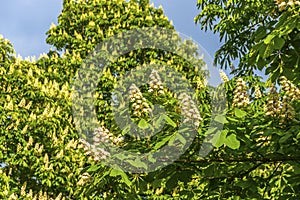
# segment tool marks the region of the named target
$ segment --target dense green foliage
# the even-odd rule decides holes
[[[257,69],[262,70],[263,68],[273,81],[277,80],[282,74],[291,80],[299,83],[299,62],[300,34],[299,13],[300,5],[299,1],[289,0],[279,0],[275,1],[265,0],[260,1],[256,0],[246,0],[238,1],[232,0],[228,1],[212,0],[198,0],[198,8],[202,10],[199,15],[194,20],[200,24],[203,29],[211,29],[220,34],[220,40],[224,40],[224,44],[216,53],[215,62],[226,68],[230,66],[235,59],[240,59],[239,65],[235,72],[242,74]]]
[[[261,100],[265,98],[266,94],[258,94],[259,98],[251,103],[255,111],[250,113],[249,119],[242,120],[241,124],[231,127],[247,137],[246,145],[241,145],[240,152],[244,146],[248,146],[250,159],[243,160],[239,163],[255,166],[244,173],[243,181],[239,182],[240,186],[246,190],[248,198],[295,199],[299,198],[299,187],[297,183],[299,176],[299,103],[296,97],[300,94],[297,88],[299,80],[299,16],[300,2],[292,0],[287,1],[283,0],[271,1],[244,0],[240,1],[198,0],[198,6],[200,13],[195,19],[196,23],[200,24],[202,29],[210,29],[220,35],[220,40],[224,42],[223,46],[216,52],[215,62],[219,64],[224,68],[231,67],[234,75],[255,77],[254,70],[264,71],[269,77],[266,85],[258,82],[256,86],[250,90],[255,93],[266,86],[270,87],[265,104]],[[239,59],[239,66],[235,68],[232,63],[235,59]],[[276,81],[280,86],[279,94],[274,84]],[[281,116],[287,117],[286,123],[281,123],[284,121]],[[235,187],[231,185],[229,190],[232,191]],[[258,156],[264,159],[257,160]]]
[[[48,33],[47,42],[56,48],[36,60],[15,58],[12,45],[6,39],[0,38],[0,161],[3,165],[0,171],[0,199],[162,199],[299,199],[300,163],[299,133],[300,107],[300,90],[288,79],[281,77],[279,83],[280,89],[276,90],[275,86],[262,83],[260,77],[247,75],[236,77],[230,80],[221,72],[227,99],[226,116],[215,116],[215,126],[225,125],[222,131],[209,125],[212,120],[210,87],[205,84],[205,72],[199,69],[205,63],[198,57],[196,46],[190,41],[175,40],[184,51],[186,59],[175,53],[149,48],[131,51],[118,58],[108,66],[100,78],[95,95],[95,104],[99,126],[95,133],[101,134],[102,140],[111,141],[121,148],[138,152],[155,151],[170,143],[184,144],[189,143],[180,136],[184,133],[177,134],[181,122],[180,117],[185,114],[192,124],[184,130],[192,130],[197,134],[187,151],[174,162],[164,168],[149,173],[129,173],[103,164],[107,156],[104,151],[91,151],[79,137],[72,113],[71,83],[78,70],[89,57],[89,53],[100,43],[114,35],[137,28],[159,26],[174,30],[173,26],[164,15],[162,9],[150,6],[148,1],[102,0],[64,0],[64,7],[58,18],[58,26],[52,25]],[[112,114],[112,91],[127,72],[136,68],[141,70],[146,69],[145,75],[149,76],[150,82],[138,87],[132,85],[128,88],[131,96],[129,107],[120,107],[130,112],[131,119],[142,129],[160,126],[162,121],[166,122],[156,136],[143,139],[128,136],[126,131],[117,126]],[[146,65],[151,66],[157,64],[167,65],[177,72],[193,86],[198,105],[192,103],[186,94],[176,95],[164,85],[164,77],[159,77],[159,69],[147,71]],[[252,2],[253,7],[248,8],[245,1],[228,1],[227,5],[232,5],[231,12],[244,12],[245,18],[234,18],[260,24],[261,20],[250,11],[259,6],[268,15],[272,15],[269,1]],[[249,49],[256,43],[241,33],[241,43],[232,42],[236,32],[223,24],[230,24],[221,20],[216,30],[229,37],[227,47],[221,49],[218,53],[228,50],[228,55],[235,57],[235,47]],[[226,14],[227,9],[221,10],[222,3],[218,1],[199,1],[199,5],[203,5],[202,17],[214,18],[219,13]],[[204,158],[199,155],[204,137],[213,133],[212,143],[215,148]],[[153,120],[151,114],[155,104],[163,105],[166,113]],[[140,159],[131,160],[132,166],[144,169],[148,168]],[[235,24],[240,26],[238,30],[244,30],[244,21],[240,21]],[[257,41],[257,45],[273,45],[274,41],[268,44]],[[189,106],[185,107],[178,106],[181,100]],[[217,59],[223,60],[222,53],[217,55]],[[284,12],[294,12],[296,7]],[[241,66],[241,72],[248,69]],[[289,55],[290,51],[286,50],[285,54]],[[290,37],[287,32],[284,37]],[[266,29],[271,27],[265,24]]]

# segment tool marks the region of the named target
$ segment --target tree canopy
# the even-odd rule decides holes
[[[241,63],[237,71],[238,75],[230,80],[222,70],[220,76],[225,84],[215,88],[207,84],[207,71],[201,69],[206,64],[192,41],[182,39],[175,33],[171,39],[162,34],[147,40],[150,28],[164,28],[176,32],[161,8],[152,7],[147,0],[64,0],[62,13],[58,16],[58,25],[52,25],[47,33],[47,42],[54,48],[37,59],[31,58],[22,59],[15,56],[13,47],[8,40],[0,37],[0,157],[0,199],[7,199],[213,199],[299,199],[300,163],[299,136],[300,120],[300,91],[297,86],[297,65],[292,65],[297,57],[297,20],[298,3],[261,1],[197,1],[201,12],[196,20],[205,27],[215,29],[226,42],[216,55],[216,61],[226,67],[233,59],[241,58]],[[88,95],[94,99],[98,127],[84,137],[80,135],[76,120],[88,107],[81,101],[80,95],[75,97],[82,107],[74,107],[74,83],[76,78],[89,79],[80,70],[89,70],[101,64],[96,55],[108,59],[115,55],[112,47],[124,47],[127,51],[105,67],[97,78],[96,90]],[[137,169],[136,174],[104,163],[112,155],[104,144],[108,143],[129,152],[140,153],[155,152],[167,146],[175,147],[171,156],[163,153],[162,161],[153,156],[142,159],[121,154],[120,159]],[[260,77],[245,72],[265,68],[278,81],[277,85],[263,83]],[[214,105],[219,98],[226,100],[220,115],[213,115]],[[161,162],[169,165],[148,172],[147,159],[151,163]],[[142,47],[157,42],[170,47],[170,51],[160,48]],[[138,38],[126,39],[126,32],[139,30]],[[117,122],[113,113],[116,109],[121,122],[133,121],[129,126]],[[135,134],[136,130],[151,134],[142,138]],[[202,150],[203,144],[213,146],[207,154]],[[282,63],[282,67],[271,73],[277,61]],[[212,90],[222,88],[227,92],[224,96]],[[119,42],[119,35],[128,42],[128,46]],[[138,44],[141,48],[127,48],[132,43]],[[172,73],[164,73],[164,66],[169,66]],[[178,158],[170,163],[165,161],[179,154]],[[194,89],[189,91],[184,88],[186,83]],[[170,88],[179,84],[178,93]],[[86,88],[80,86],[77,95]],[[176,79],[176,72],[184,82]],[[128,103],[124,105],[122,100],[127,98]],[[287,64],[290,68],[289,72],[284,69]],[[158,130],[155,135],[151,135],[154,130]],[[186,150],[181,154],[181,146]],[[140,30],[149,30],[144,33]]]
[[[230,1],[208,0],[198,0],[198,6],[200,13],[195,19],[196,23],[200,24],[203,29],[210,29],[219,34],[221,41],[224,41],[224,45],[216,52],[215,62],[225,68],[230,67],[235,59],[240,59],[239,65],[235,72],[240,74],[255,70],[265,70],[266,74],[270,76],[271,81],[278,81],[280,76],[284,76],[293,81],[299,82],[299,49],[299,38],[300,34],[299,17],[299,11],[300,5],[299,1],[289,0],[280,0],[274,1],[264,0],[260,1],[254,0]]]

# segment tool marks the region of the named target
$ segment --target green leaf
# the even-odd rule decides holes
[[[283,143],[287,141],[292,135],[291,133],[288,133],[286,134],[282,137],[279,139],[279,143]]]
[[[174,138],[174,141],[178,139],[184,146],[186,144],[186,140],[181,134],[177,133]]]
[[[175,136],[173,135],[169,135],[171,136],[164,137],[161,141],[157,142],[153,148],[154,150],[158,150],[159,149],[169,141],[172,137],[175,138]]]
[[[266,28],[264,26],[260,26],[262,27],[259,27],[254,35],[253,34],[254,38],[252,38],[256,41],[254,42],[258,42],[266,36]]]
[[[271,44],[267,45],[262,57],[264,59],[269,57],[273,51],[274,49],[274,42]]]
[[[138,158],[137,158],[133,161],[134,160],[130,160],[126,161],[129,162],[132,166],[142,168],[147,169],[148,167],[145,163],[141,162],[142,161]]]
[[[227,130],[223,130],[225,131],[220,132],[222,131],[218,131],[213,137],[211,141],[213,146],[217,147],[218,148],[222,146],[224,144],[227,133]]]
[[[235,183],[235,185],[243,188],[248,188],[256,184],[255,183],[254,181],[250,179],[251,180],[239,180],[239,181]]]
[[[128,177],[126,173],[121,170],[117,169],[112,169],[110,173],[110,176],[117,177],[115,176],[120,176],[122,177],[122,181],[128,186],[130,187],[132,184]]]
[[[141,119],[138,124],[138,127],[142,129],[146,129],[150,126],[149,125],[146,120],[142,119]]]
[[[205,135],[208,135],[214,133],[217,129],[217,127],[212,127],[214,128],[209,128],[205,133]]]
[[[94,165],[92,166],[89,168],[88,168],[87,172],[93,172],[98,170],[99,168],[99,166],[98,165]]]
[[[155,163],[156,162],[156,158],[153,157],[153,154],[149,154],[148,159],[150,162]]]
[[[235,107],[234,112],[235,116],[238,118],[243,118],[248,114],[246,112],[240,109],[236,108]]]
[[[298,140],[300,137],[300,132],[299,132],[296,137]]]
[[[275,36],[274,34],[269,34],[266,38],[265,40],[264,38],[264,43],[266,44],[270,44],[273,39]]]
[[[280,50],[284,45],[285,44],[285,40],[282,38],[279,37],[275,39],[274,42],[274,49]]]
[[[121,175],[121,171],[116,169],[112,169],[110,173],[110,176],[117,177],[115,176]]]
[[[164,119],[165,119],[163,115],[159,116],[160,117],[156,120],[155,120],[154,124],[156,129],[157,128],[160,128],[162,124],[163,121],[164,123]]]
[[[258,52],[261,57],[263,57],[265,54],[265,50],[266,52],[267,45],[263,43],[259,43],[258,46],[259,44],[258,48],[259,46]]]
[[[223,115],[219,115],[215,117],[214,120],[215,121],[216,121],[222,124],[228,123],[228,122],[225,116]]]
[[[166,115],[164,115],[164,117],[167,123],[175,128],[177,125],[176,124],[171,118]]]
[[[234,149],[238,149],[240,146],[240,141],[237,139],[235,134],[232,134],[227,137],[226,138],[225,143],[229,148]]]
[[[235,118],[227,116],[226,118],[231,121],[234,122],[239,122],[239,120]]]

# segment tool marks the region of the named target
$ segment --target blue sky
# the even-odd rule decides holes
[[[62,7],[62,4],[60,0],[7,0],[1,2],[0,11],[0,34],[1,34],[12,42],[17,53],[24,57],[36,55],[38,57],[41,53],[46,52],[49,48],[45,41],[46,37],[45,33],[49,28],[52,22],[56,22]]]
[[[0,9],[0,34],[1,34],[12,42],[17,53],[24,57],[29,56],[38,56],[42,53],[48,51],[49,47],[45,41],[46,37],[45,33],[49,28],[52,22],[57,23],[57,18],[62,8],[62,0],[10,0],[2,2]],[[202,45],[212,57],[220,45],[218,37],[210,32],[206,33],[200,30],[199,25],[195,25],[194,18],[198,12],[196,5],[196,0],[190,0],[186,1],[180,0],[152,0],[157,8],[160,4],[163,6],[165,13],[173,22],[177,31],[189,36]]]

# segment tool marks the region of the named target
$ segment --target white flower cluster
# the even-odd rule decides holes
[[[282,89],[288,97],[290,101],[298,100],[300,97],[300,90],[290,81],[286,78],[286,77],[282,76],[280,78],[280,84],[282,88]]]
[[[118,144],[123,141],[123,137],[122,136],[116,137],[107,129],[103,126],[102,127],[95,129],[94,133],[93,134],[93,141],[95,146],[98,146],[102,144],[100,143],[107,143],[111,141],[115,144]]]
[[[86,172],[84,173],[81,175],[80,174],[80,179],[77,184],[78,186],[82,186],[89,182],[93,181],[93,179],[89,173]]]
[[[267,116],[271,116],[274,117],[279,114],[281,110],[280,106],[281,104],[281,100],[280,102],[279,96],[276,90],[276,87],[273,83],[270,88],[270,90],[267,97],[267,103],[264,108],[265,113]]]
[[[255,90],[254,94],[256,99],[258,99],[262,97],[262,94],[260,89],[259,86],[255,86]]]
[[[247,93],[246,83],[245,82],[242,78],[238,78],[236,87],[234,91],[233,103],[233,107],[244,107],[248,105],[250,103],[249,96]]]
[[[161,79],[157,71],[156,70],[152,70],[152,71],[149,77],[150,79],[149,85],[150,87],[148,91],[149,93],[156,92],[159,94],[164,94],[163,86],[161,80]]]
[[[109,151],[108,153],[105,149],[101,148],[96,148],[96,146],[94,145],[92,145],[85,140],[83,139],[80,140],[80,141],[83,145],[84,152],[88,155],[90,155],[93,161],[97,162],[101,160],[105,160],[109,155],[110,157]]]
[[[202,119],[200,115],[199,111],[196,106],[196,105],[190,96],[185,93],[181,93],[178,98],[181,102],[181,108],[182,114],[185,118],[183,122],[184,123],[188,122],[192,122],[194,125],[194,126],[198,127],[200,123],[201,120],[202,122]]]
[[[292,119],[295,115],[295,111],[291,104],[290,103],[289,97],[285,96],[284,96],[282,100],[282,105],[280,114],[281,122],[282,123],[283,123],[285,119]]]
[[[132,84],[129,89],[130,99],[131,104],[132,102],[133,114],[134,115],[139,117],[143,114],[147,114],[152,113],[152,110],[147,102],[146,98],[144,98],[139,88],[134,84]]]
[[[283,11],[287,9],[289,7],[300,6],[300,1],[296,0],[297,1],[293,0],[288,0],[288,2],[287,2],[283,0],[277,0],[276,4],[277,4],[279,11]]]
[[[109,131],[109,130],[104,127],[100,127],[100,128],[95,129],[93,135],[93,143],[95,146],[99,146],[103,143],[108,143],[110,140],[110,135],[111,135]]]
[[[282,120],[286,119],[291,119],[294,117],[295,113],[295,111],[291,104],[291,102],[296,101],[294,100],[299,100],[300,96],[300,90],[290,81],[286,78],[287,77],[282,76],[280,78],[280,83],[281,87],[285,94],[285,96],[283,96],[282,103],[282,108],[280,116]]]
[[[280,122],[282,123],[287,119],[292,119],[295,115],[295,110],[291,104],[291,102],[295,101],[300,99],[300,90],[290,81],[285,77],[281,76],[279,80],[280,85],[282,90],[284,94],[284,96],[280,99],[275,87],[274,84],[271,85],[270,90],[267,101],[267,106],[266,104],[265,109],[266,115],[267,115],[275,117],[276,116],[280,118]]]
[[[93,143],[91,144],[86,141],[87,140],[82,139],[79,141],[83,144],[83,148],[86,154],[91,156],[92,159],[97,162],[101,160],[105,160],[110,154],[109,152],[105,150],[106,149],[102,147],[101,148],[102,144],[112,142],[117,145],[118,144],[123,141],[124,138],[122,136],[116,137],[114,137],[112,133],[109,132],[109,130],[102,126],[102,127],[95,129],[95,130],[93,134]]]
[[[219,71],[221,79],[222,79],[224,83],[229,81],[229,79],[225,72],[224,71],[220,69]]]

